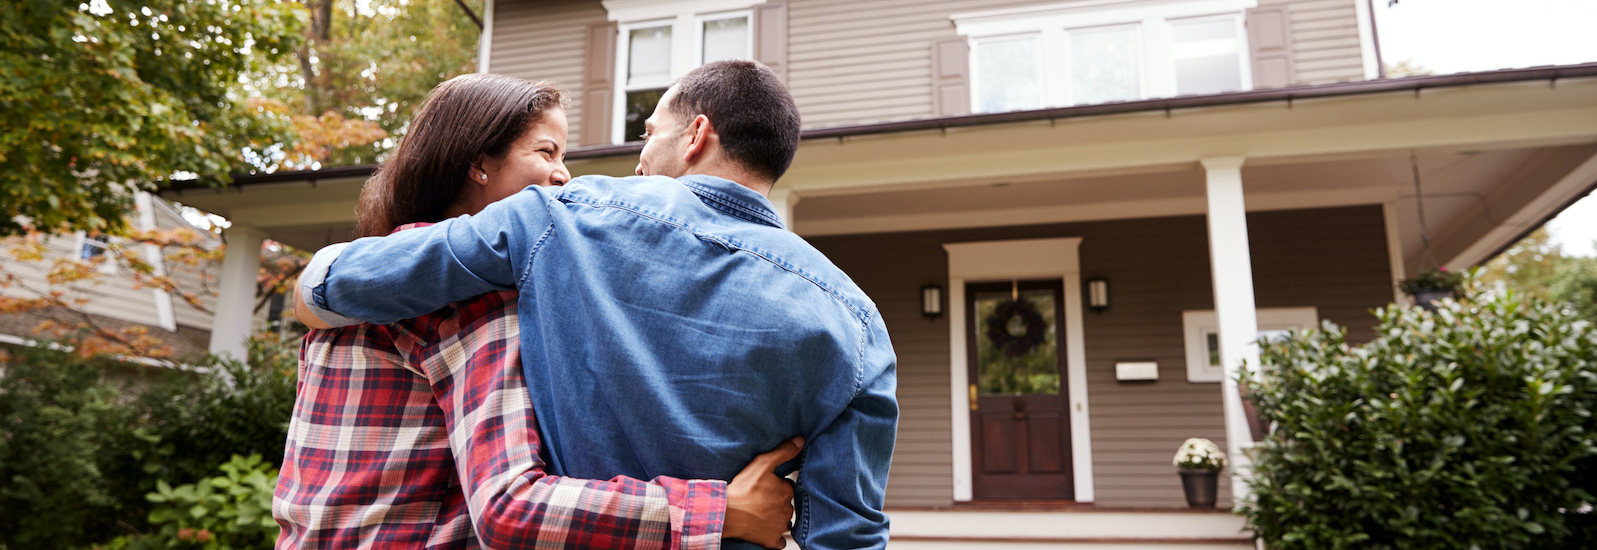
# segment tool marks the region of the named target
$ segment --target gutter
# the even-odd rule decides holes
[[[1240,105],[1362,95],[1407,91],[1417,94],[1424,90],[1501,83],[1548,81],[1551,87],[1560,79],[1597,77],[1597,62],[1581,64],[1349,82],[1318,85],[1307,85],[1210,95],[1181,97],[998,113],[978,114],[812,129],[801,132],[801,140],[840,139],[862,136],[958,128],[1142,112]],[[292,181],[309,181],[313,184],[319,179],[368,177],[376,170],[376,164],[325,168],[321,170],[234,175],[232,185],[241,186]],[[642,142],[593,146],[569,150],[566,160],[595,159],[639,154]],[[212,187],[199,181],[174,182],[172,189],[179,191]]]

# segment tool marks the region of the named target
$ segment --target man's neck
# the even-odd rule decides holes
[[[690,167],[685,175],[706,175],[725,179],[737,183],[767,197],[775,183],[766,178],[756,176],[746,170],[737,167],[717,166],[709,166],[705,167]]]

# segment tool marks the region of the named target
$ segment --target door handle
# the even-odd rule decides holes
[[[973,384],[969,386],[969,407],[972,412],[978,410],[978,389],[976,385]]]

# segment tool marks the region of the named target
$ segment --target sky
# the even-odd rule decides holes
[[[1439,74],[1525,67],[1574,64],[1597,61],[1597,0],[1403,0],[1393,7],[1385,0],[1375,0],[1375,10],[1382,55],[1388,65],[1407,60]],[[1547,225],[1551,236],[1561,244],[1566,255],[1597,256],[1597,193],[1567,209]]]

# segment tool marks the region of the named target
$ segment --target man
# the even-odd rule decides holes
[[[598,478],[616,476],[730,479],[754,456],[797,434],[808,441],[798,460],[804,470],[796,486],[794,538],[804,549],[885,548],[888,520],[881,508],[897,421],[896,359],[878,310],[857,286],[818,251],[784,228],[765,195],[790,165],[798,143],[800,121],[792,98],[768,68],[750,61],[722,61],[692,71],[669,89],[646,124],[645,146],[634,178],[580,177],[561,188],[529,188],[472,216],[448,220],[430,228],[330,247],[319,252],[301,279],[302,302],[312,324],[387,323],[433,311],[453,301],[497,290],[518,290],[523,366],[549,455],[549,470],[557,475]]]

